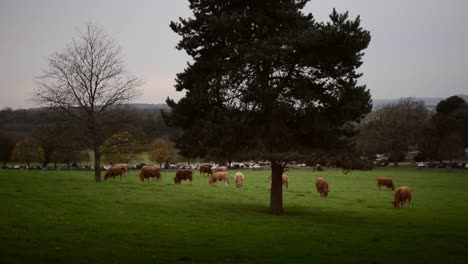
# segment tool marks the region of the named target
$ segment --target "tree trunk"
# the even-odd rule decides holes
[[[94,163],[95,181],[97,182],[101,182],[101,177],[100,162],[101,154],[99,148],[100,147],[95,147],[94,150],[94,159],[95,159]]]
[[[271,191],[270,202],[270,209],[273,214],[279,215],[283,213],[283,203],[282,190],[283,192],[282,185],[282,180],[283,168],[280,162],[275,161],[271,161],[272,177]]]

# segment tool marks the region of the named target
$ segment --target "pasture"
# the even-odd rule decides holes
[[[135,262],[162,263],[468,263],[468,171],[418,170],[414,168],[387,168],[363,172],[357,171],[344,175],[338,169],[315,172],[309,169],[288,171],[290,188],[283,191],[284,216],[269,215],[269,171],[242,170],[246,178],[243,192],[235,190],[233,178],[235,171],[229,171],[230,186],[208,186],[208,176],[200,176],[195,170],[192,187],[184,180],[181,185],[173,185],[174,171],[162,171],[162,182],[140,182],[134,170],[123,181],[111,180],[95,184],[93,172],[73,171],[54,171],[0,170],[0,263],[83,262],[126,263]],[[397,187],[407,185],[413,188],[412,208],[407,207],[396,209],[392,208],[393,192],[388,190],[377,191],[376,180],[378,176],[391,177]],[[319,198],[313,183],[317,176],[323,176],[331,185],[328,198]]]

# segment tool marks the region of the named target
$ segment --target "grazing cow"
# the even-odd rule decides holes
[[[288,189],[288,185],[289,179],[288,175],[284,174],[282,176],[282,185],[287,189]],[[271,175],[269,179],[271,185],[272,182],[272,177]]]
[[[124,169],[121,167],[112,167],[107,170],[105,176],[104,174],[104,179],[106,180],[111,177],[115,179],[115,176],[120,176],[120,180],[122,180],[122,176],[124,175]]]
[[[113,168],[114,167],[119,167],[123,168],[124,172],[124,177],[128,175],[128,169],[129,171],[128,164],[123,164],[123,163],[121,164],[114,164]]]
[[[216,167],[213,171],[214,172],[227,172],[228,168],[227,166],[218,166],[220,167]]]
[[[139,175],[139,177],[142,182],[146,179],[150,180],[151,176],[154,180],[161,182],[162,178],[161,177],[160,168],[152,166],[147,166],[143,167]]]
[[[382,186],[385,186],[387,189],[390,188],[393,190],[395,190],[395,187],[392,180],[390,178],[382,177],[378,177],[377,181],[377,185],[380,191]]]
[[[204,174],[203,175],[206,173],[211,175],[213,172],[211,168],[211,165],[201,165],[199,171],[200,171],[200,175]]]
[[[243,189],[243,185],[245,177],[244,176],[241,172],[237,172],[235,175],[235,181],[236,187],[238,190],[242,190]]]
[[[320,197],[326,197],[328,196],[329,188],[328,182],[323,178],[322,177],[318,177],[315,181],[316,188],[318,193],[319,193]]]
[[[392,202],[394,207],[396,208],[403,207],[404,202],[407,200],[408,200],[409,207],[411,208],[411,202],[412,196],[411,191],[413,190],[409,187],[404,186],[399,188],[394,192],[394,201]]]
[[[176,175],[174,178],[174,183],[177,184],[181,184],[181,181],[184,180],[189,180],[191,186],[192,184],[192,170],[188,169],[179,169],[176,171]]]
[[[217,184],[218,181],[224,181],[224,185],[227,186],[228,186],[229,182],[229,178],[227,172],[214,172],[211,176],[208,182],[211,185]]]

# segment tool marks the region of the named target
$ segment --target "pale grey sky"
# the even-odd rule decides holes
[[[124,53],[128,70],[145,81],[144,93],[136,102],[145,103],[163,103],[167,96],[177,99],[183,95],[173,88],[175,75],[183,70],[189,57],[184,52],[174,49],[179,37],[169,29],[169,22],[180,17],[187,17],[191,15],[187,0],[5,0],[0,0],[0,109],[5,107],[20,108],[36,107],[29,101],[34,85],[33,78],[41,73],[41,69],[46,67],[46,57],[53,52],[62,51],[88,20],[92,20],[120,45]],[[468,15],[468,0],[311,0],[304,12],[311,12],[319,22],[326,20],[333,7],[342,12],[348,10],[351,16],[361,15],[363,27],[371,32],[372,40],[367,50],[361,70],[364,74],[359,82],[368,86],[374,99],[392,98],[416,96],[421,97],[446,97],[456,94],[468,94],[468,23],[465,19]]]

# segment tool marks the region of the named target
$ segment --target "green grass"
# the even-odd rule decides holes
[[[118,180],[96,183],[92,172],[26,171],[0,170],[0,263],[83,262],[125,263],[134,262],[166,263],[468,263],[468,173],[442,170],[419,170],[412,168],[398,168],[361,172],[357,171],[344,175],[338,170],[315,172],[308,170],[294,170],[286,172],[290,178],[289,190],[284,190],[284,216],[269,215],[269,171],[243,171],[246,176],[244,192],[236,191],[232,184],[233,171],[230,172],[231,184],[228,188],[208,186],[208,177],[196,174],[192,187],[186,182],[179,186],[173,185],[174,172],[163,172],[163,182],[139,182],[134,171],[122,182]],[[413,208],[392,209],[393,191],[377,191],[376,180],[378,176],[392,177],[397,186],[407,185],[413,188]],[[319,198],[312,183],[317,175],[324,177],[329,181],[331,191],[328,198]]]

